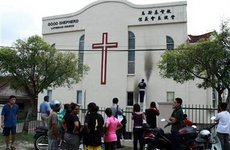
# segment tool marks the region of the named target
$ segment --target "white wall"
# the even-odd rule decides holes
[[[206,104],[210,93],[196,87],[196,81],[192,82],[188,82],[182,85],[168,79],[162,79],[159,74],[158,64],[161,54],[165,51],[145,51],[148,49],[166,49],[166,35],[171,36],[174,40],[176,46],[186,41],[187,37],[187,21],[186,2],[180,2],[168,3],[153,5],[134,5],[126,1],[118,0],[119,1],[106,0],[97,1],[74,13],[64,15],[48,17],[43,18],[43,36],[45,40],[51,44],[55,43],[56,49],[72,49],[77,51],[74,53],[78,55],[79,39],[84,33],[85,37],[85,46],[84,63],[90,67],[90,70],[78,84],[74,85],[70,88],[62,87],[53,89],[52,99],[60,99],[63,103],[72,102],[76,102],[76,90],[82,90],[84,94],[82,98],[86,100],[85,104],[94,101],[101,107],[107,107],[112,105],[112,97],[119,97],[119,105],[124,108],[126,107],[127,97],[127,91],[136,91],[138,82],[143,78],[146,80],[145,62],[147,56],[150,56],[153,66],[151,76],[147,83],[147,107],[151,101],[162,102],[166,102],[166,91],[174,91],[176,97],[181,97],[185,103],[197,103]],[[118,42],[118,48],[111,48],[108,50],[128,50],[128,31],[132,31],[135,35],[136,39],[136,49],[141,51],[136,51],[135,56],[135,75],[127,75],[128,55],[127,51],[108,51],[107,59],[107,83],[103,86],[100,81],[101,75],[101,52],[92,49],[92,44],[102,42],[102,33],[108,33],[108,42]],[[137,20],[141,17],[147,17],[142,15],[143,12],[158,11],[162,9],[169,10],[176,16],[174,20],[142,21]],[[79,20],[74,23],[70,23],[71,28],[65,28],[65,26],[57,25],[64,28],[58,29],[52,29],[53,26],[47,26],[51,22],[57,22],[67,20]],[[39,103],[43,101],[43,96],[47,94],[42,92],[39,96]]]

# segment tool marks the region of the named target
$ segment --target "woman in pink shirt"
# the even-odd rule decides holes
[[[106,108],[105,112],[107,116],[107,118],[105,122],[105,133],[104,138],[105,150],[114,150],[116,149],[116,145],[117,139],[116,130],[120,129],[121,127],[122,129],[122,124],[119,122],[117,118],[116,118],[112,115],[112,111],[111,108]]]

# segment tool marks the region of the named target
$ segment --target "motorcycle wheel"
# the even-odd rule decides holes
[[[34,142],[34,146],[36,150],[47,150],[48,146],[48,139],[47,135],[40,135],[36,137]]]
[[[144,150],[159,150],[154,146],[152,145],[154,144],[148,143],[144,143]]]

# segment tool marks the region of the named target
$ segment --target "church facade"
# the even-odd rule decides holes
[[[49,89],[43,93],[39,94],[39,103],[43,102],[43,97],[48,94],[51,99],[58,99],[64,103],[73,102],[77,102],[85,108],[89,102],[95,101],[99,107],[111,106],[113,97],[119,98],[119,105],[124,108],[131,106],[138,101],[138,84],[143,78],[146,82],[145,102],[148,108],[151,101],[162,102],[171,102],[176,97],[181,97],[185,104],[211,104],[211,91],[197,88],[195,84],[199,81],[190,81],[183,84],[179,84],[172,80],[162,78],[159,74],[158,64],[160,57],[165,51],[172,50],[178,45],[184,43],[187,39],[187,3],[182,1],[178,2],[143,5],[136,5],[124,0],[99,0],[89,5],[74,13],[47,17],[43,18],[42,34],[44,39],[50,44],[54,44],[57,49],[61,51],[70,51],[79,56],[81,64],[87,65],[91,68],[89,71],[78,84],[74,85],[70,88],[64,87],[53,89]]]

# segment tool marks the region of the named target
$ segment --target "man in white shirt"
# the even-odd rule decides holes
[[[228,103],[221,103],[220,106],[220,111],[217,115],[215,119],[218,123],[217,128],[217,135],[219,138],[221,142],[222,150],[230,150],[229,140],[230,128],[230,114],[227,110],[226,112],[227,104]]]

